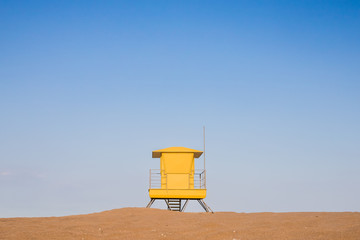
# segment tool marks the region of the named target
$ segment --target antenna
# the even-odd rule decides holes
[[[203,136],[204,150],[204,171],[206,169],[206,165],[205,162],[206,158],[205,151],[205,126],[203,126]]]

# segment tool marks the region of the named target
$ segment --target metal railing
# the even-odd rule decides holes
[[[194,171],[194,189],[206,189],[206,170],[198,169]]]
[[[161,189],[161,173],[160,169],[150,169],[149,174],[149,189]]]
[[[160,169],[150,169],[149,172],[149,189],[167,189],[168,182],[167,177],[167,175],[164,171],[162,174]],[[188,173],[189,180],[189,184],[188,189],[206,189],[206,170],[201,169],[197,169],[192,173]],[[181,174],[185,174],[187,173],[178,173]]]

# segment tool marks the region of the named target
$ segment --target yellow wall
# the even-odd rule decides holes
[[[161,189],[194,189],[194,153],[162,153],[160,158],[161,180]]]

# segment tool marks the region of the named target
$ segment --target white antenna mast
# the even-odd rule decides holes
[[[206,169],[206,165],[205,162],[206,158],[205,151],[205,126],[203,126],[203,135],[204,149],[204,171]]]

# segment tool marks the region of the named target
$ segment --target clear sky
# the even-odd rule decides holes
[[[150,168],[159,168],[159,159],[151,159],[151,151],[172,146],[183,146],[202,150],[202,126],[207,128],[207,147],[208,195],[205,201],[216,211],[256,212],[265,211],[360,211],[360,1],[8,1],[0,0],[0,217],[29,216],[55,216],[85,213],[125,207],[144,207],[148,201],[148,172]],[[194,203],[189,210],[200,210]]]

